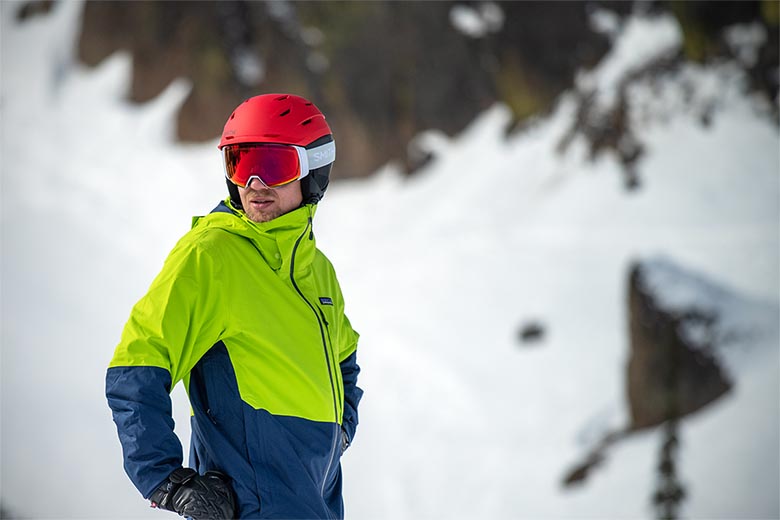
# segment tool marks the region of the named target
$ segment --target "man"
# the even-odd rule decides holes
[[[331,264],[315,245],[312,224],[316,206],[326,190],[336,147],[323,114],[306,99],[284,93],[256,96],[242,103],[227,120],[220,143],[230,196],[205,217],[195,219],[192,229],[177,243],[145,296],[134,306],[107,372],[106,392],[123,449],[125,470],[139,491],[156,506],[192,518],[343,518],[340,457],[353,438],[358,421],[357,409],[362,393],[356,384],[359,370],[356,360],[357,335],[345,315],[342,294]],[[186,386],[192,408],[191,467],[182,468],[182,446],[173,432],[169,391],[181,380]]]

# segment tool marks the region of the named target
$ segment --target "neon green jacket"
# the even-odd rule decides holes
[[[338,462],[344,443],[350,442],[357,426],[357,405],[363,392],[356,385],[358,369],[355,359],[358,336],[345,315],[343,298],[333,267],[316,247],[312,226],[316,205],[307,205],[266,223],[255,223],[225,201],[207,216],[193,219],[193,228],[177,243],[148,292],[133,309],[107,373],[107,394],[123,447],[126,471],[144,496],[149,496],[182,461],[180,445],[172,431],[169,392],[180,380],[185,382],[193,409],[192,465],[200,471],[219,470],[231,476],[238,499],[240,518],[269,516],[342,517],[341,474]]]

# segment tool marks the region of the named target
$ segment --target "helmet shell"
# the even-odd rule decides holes
[[[247,99],[235,109],[225,124],[219,145],[220,149],[228,144],[251,143],[273,143],[295,145],[305,147],[318,139],[331,134],[330,128],[321,112],[313,103],[302,97],[290,94],[264,94]]]

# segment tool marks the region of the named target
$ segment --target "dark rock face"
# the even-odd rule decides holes
[[[408,144],[417,133],[434,128],[451,135],[461,131],[480,112],[498,100],[508,104],[518,121],[550,110],[558,95],[572,86],[576,71],[594,66],[608,51],[609,41],[590,27],[589,14],[601,7],[625,16],[636,8],[632,2],[599,0],[495,2],[501,18],[497,27],[476,38],[457,31],[452,22],[453,7],[480,10],[485,2],[457,1],[330,1],[326,2],[164,1],[86,2],[79,46],[80,60],[94,66],[119,48],[132,52],[134,69],[129,99],[141,102],[156,96],[176,76],[192,78],[194,88],[179,114],[178,137],[186,142],[217,138],[230,111],[247,97],[266,92],[293,92],[312,99],[326,114],[339,144],[339,160],[333,169],[333,178],[368,174],[392,159],[412,170],[425,162],[409,156]],[[755,21],[765,27],[768,37],[750,74],[755,87],[774,99],[777,93],[777,2],[690,2],[643,3],[644,9],[673,12],[683,27],[685,58],[702,61],[729,54],[722,40],[722,30],[732,24]],[[626,166],[628,189],[639,185],[633,166],[642,153],[618,108],[604,125],[588,132],[594,154],[605,148],[616,150]],[[47,2],[30,2],[28,11],[46,7]],[[582,117],[588,114],[587,100],[583,100]]]
[[[503,20],[501,29],[479,38],[468,37],[454,28],[450,18],[452,7],[467,2],[305,2],[271,3],[258,2],[122,1],[118,2],[86,2],[78,55],[86,64],[95,65],[119,48],[133,52],[134,70],[130,99],[141,102],[153,98],[177,75],[192,78],[194,87],[179,116],[178,137],[191,142],[219,136],[227,114],[243,99],[261,92],[292,91],[311,98],[325,112],[341,146],[334,176],[365,175],[393,158],[414,167],[407,159],[407,144],[418,132],[433,128],[452,134],[462,130],[477,113],[499,100],[507,102],[519,119],[548,109],[559,93],[570,86],[577,68],[594,64],[609,49],[605,38],[589,29],[587,13],[596,3],[575,2],[500,2]],[[249,56],[260,60],[262,71],[253,83],[242,73],[241,58]],[[607,6],[626,13],[629,3],[617,2]]]
[[[680,332],[681,327],[692,322],[705,326],[711,326],[718,317],[705,315],[695,309],[679,314],[671,314],[662,310],[644,284],[641,266],[635,265],[630,273],[629,304],[631,353],[627,368],[627,394],[631,416],[631,429],[636,430],[661,424],[669,420],[677,419],[694,412],[717,399],[730,390],[732,384],[707,346],[692,345],[684,340]]]

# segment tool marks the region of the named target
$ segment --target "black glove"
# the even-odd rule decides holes
[[[343,455],[347,449],[350,445],[350,442],[349,437],[345,429],[341,427],[341,454]]]
[[[195,520],[218,519],[233,519],[235,510],[235,500],[226,476],[216,471],[210,471],[201,476],[194,470],[190,468],[178,468],[168,478],[151,496],[152,507],[156,507],[176,512],[182,516],[189,517]]]

